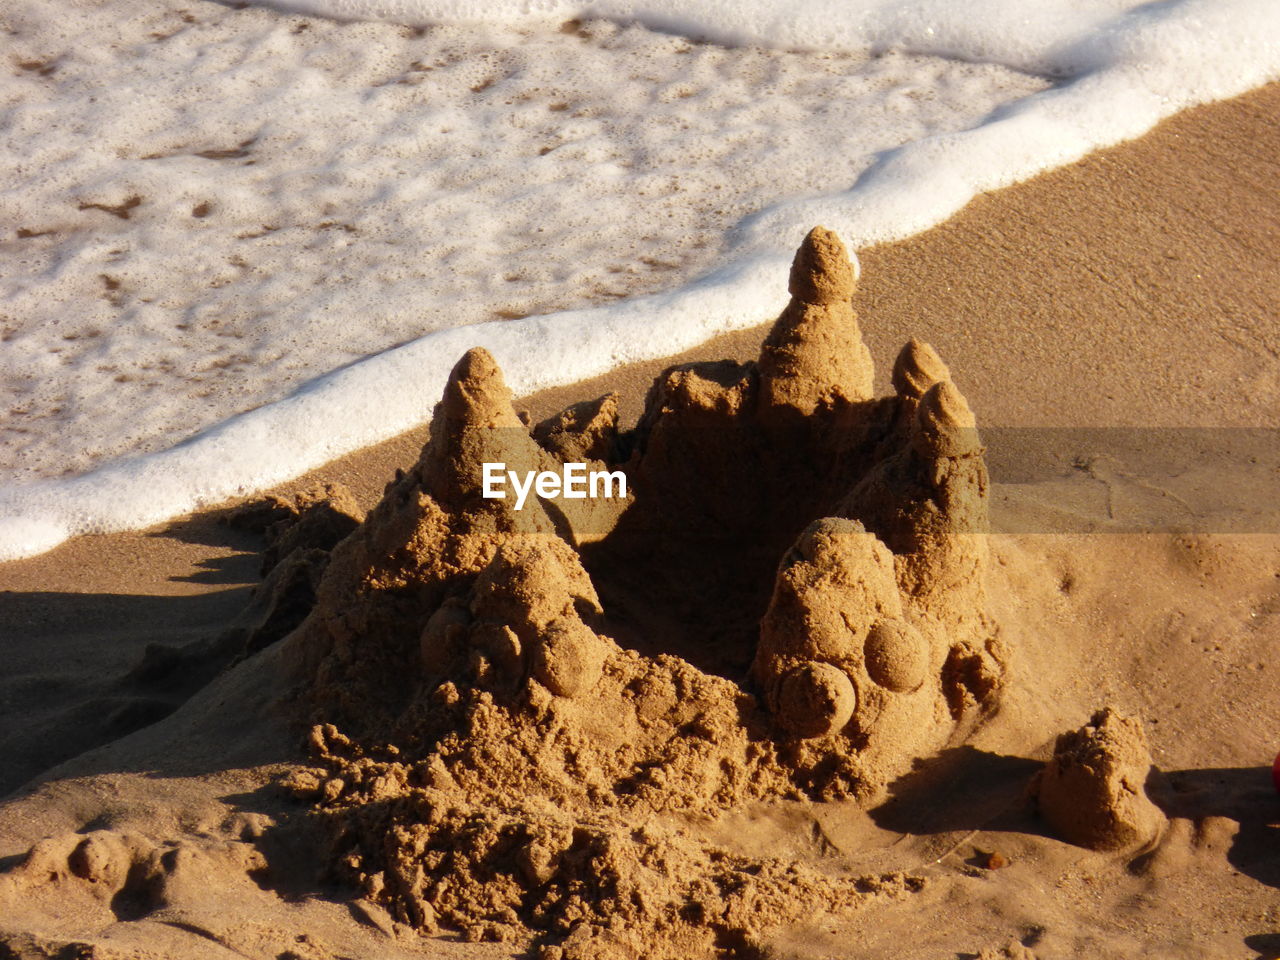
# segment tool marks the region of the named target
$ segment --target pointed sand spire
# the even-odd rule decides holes
[[[493,356],[485,348],[477,347],[467,351],[452,370],[441,399],[435,409],[430,428],[430,437],[419,466],[424,489],[436,500],[453,508],[462,508],[464,503],[492,512],[512,514],[514,499],[482,499],[482,468],[485,462],[505,463],[505,468],[520,472],[541,469],[546,456],[534,442],[513,407],[513,397]],[[527,524],[536,511],[526,511],[520,518]]]
[[[892,384],[898,396],[918,400],[937,382],[951,380],[950,370],[931,345],[913,336],[899,353],[892,372]]]
[[[810,304],[825,305],[850,302],[855,290],[855,273],[843,243],[835,233],[820,226],[811,229],[794,257],[790,273],[788,289],[794,299]]]
[[[913,441],[918,452],[930,458],[957,458],[981,453],[983,448],[976,427],[976,420],[965,398],[950,380],[943,380],[930,387],[920,401],[916,417],[916,431]]]
[[[493,356],[484,347],[476,347],[467,351],[455,365],[451,372],[434,419],[470,426],[524,428],[513,407],[513,397]]]
[[[823,406],[864,401],[872,396],[873,363],[862,337],[851,301],[856,287],[856,272],[838,235],[824,228],[816,226],[806,237],[793,260],[789,285],[792,299],[774,325],[763,346],[759,360],[762,412],[786,408],[806,416]]]

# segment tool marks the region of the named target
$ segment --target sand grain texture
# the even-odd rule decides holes
[[[1273,425],[1280,375],[1276,337],[1275,87],[1175,118],[1144,139],[986,198],[923,237],[863,253],[854,327],[879,363],[870,401],[854,370],[845,389],[780,389],[748,405],[746,388],[764,329],[707,347],[730,362],[678,366],[649,392],[660,363],[526,400],[532,433],[479,355],[460,371],[421,463],[424,430],[326,468],[371,517],[337,549],[318,544],[316,602],[343,611],[314,646],[303,631],[254,653],[219,645],[256,590],[259,616],[239,623],[240,641],[286,606],[257,584],[264,539],[198,516],[163,531],[77,540],[44,557],[0,567],[8,672],[1,683],[7,799],[0,809],[0,933],[11,955],[182,956],[511,956],[533,940],[550,956],[625,954],[644,930],[668,953],[815,958],[857,950],[867,957],[1267,957],[1280,953],[1278,800],[1270,783],[1280,606],[1280,545],[1260,495],[1253,534],[980,534],[943,527],[916,490],[926,481],[982,490],[964,406],[937,382],[954,382],[982,429],[988,424]],[[795,424],[871,404],[892,435],[914,437],[849,486],[805,487],[819,513],[777,496],[729,504],[714,520],[729,525],[768,506],[772,527],[723,574],[652,517],[627,552],[616,531],[646,518],[641,493],[621,517],[494,512],[469,495],[466,465],[482,455],[535,465],[571,455],[603,460],[636,454],[617,440],[634,423],[648,436],[638,472],[680,512],[682,450],[719,464],[745,431],[715,429],[721,447],[696,441],[699,421],[750,413],[788,442],[813,443]],[[1023,796],[1061,736],[1106,707],[1142,720],[1154,768],[1144,787],[1168,824],[1133,854],[1091,850],[1062,841]],[[856,756],[839,738],[875,744],[867,703],[928,701],[937,725],[864,769],[823,759]],[[1048,486],[1061,512],[1088,514],[1097,475],[1075,470]],[[817,624],[847,617],[862,625],[861,643],[788,629],[795,603]],[[811,342],[800,323],[775,365],[782,385]],[[178,666],[186,685],[140,688],[139,665]],[[1000,710],[976,731],[957,721],[986,689]],[[301,708],[344,728],[319,727],[308,756],[294,725]],[[1141,484],[1119,472],[1108,479],[1112,504],[1138,503]],[[866,585],[854,611],[832,603],[831,579]],[[986,477],[988,506],[1036,492]],[[965,593],[962,562],[989,570],[982,596]],[[1000,684],[971,664],[994,636]],[[491,943],[421,938],[436,925]],[[833,525],[844,497],[870,507]],[[570,404],[613,392],[619,397],[562,414]],[[696,472],[710,491],[734,473]],[[424,669],[447,679],[420,697]],[[799,674],[751,705],[747,694]],[[616,790],[623,769],[633,770],[632,793]],[[960,658],[941,651],[958,631]]]

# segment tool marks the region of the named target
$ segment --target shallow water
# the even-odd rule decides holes
[[[975,124],[995,106],[1043,88],[1046,81],[1004,68],[922,56],[812,53],[727,48],[603,20],[566,28],[469,25],[413,30],[386,24],[347,24],[213,4],[135,3],[74,22],[80,36],[58,36],[62,18],[16,17],[24,62],[3,83],[5,151],[20,160],[4,191],[9,251],[17,267],[0,279],[4,332],[0,483],[78,472],[123,454],[158,450],[236,413],[278,399],[311,377],[447,326],[560,310],[683,285],[715,264],[736,221],[779,200],[846,190],[882,149]]]

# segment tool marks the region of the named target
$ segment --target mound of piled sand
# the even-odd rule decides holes
[[[897,357],[894,397],[872,397],[872,365],[851,306],[855,274],[836,235],[818,227],[797,253],[790,281],[792,297],[754,363],[697,363],[672,368],[656,379],[637,428],[621,430],[611,397],[577,405],[531,428],[521,420],[494,360],[480,348],[466,354],[453,371],[419,462],[396,479],[359,529],[332,552],[310,617],[288,641],[287,655],[315,722],[311,744],[317,764],[290,781],[326,823],[335,871],[399,920],[427,931],[453,927],[472,939],[537,942],[546,957],[675,956],[750,941],[763,928],[880,893],[916,890],[919,878],[830,875],[792,862],[741,857],[691,839],[667,813],[693,817],[759,798],[878,798],[891,780],[959,735],[997,701],[1003,665],[984,606],[987,475],[972,414],[940,358],[914,339]],[[572,458],[628,476],[625,500],[497,499],[482,496],[482,464],[501,461],[510,470],[558,470]]]
[[[1105,708],[1094,715],[1083,728],[1058,736],[1052,758],[1030,787],[1041,816],[1064,840],[1097,850],[1125,850],[1153,842],[1166,824],[1165,815],[1147,798],[1146,783],[1152,767],[1145,734],[1140,722]]]

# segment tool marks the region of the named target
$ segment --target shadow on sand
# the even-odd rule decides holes
[[[948,749],[918,764],[917,768],[891,785],[889,800],[869,813],[879,827],[906,834],[924,835],[975,830],[1018,833],[1052,837],[1027,798],[1026,786],[1042,761],[991,753],[967,745]],[[1198,822],[1210,817],[1228,818],[1241,825],[1226,856],[1232,868],[1261,883],[1280,890],[1280,803],[1268,767],[1235,767],[1165,771],[1152,770],[1147,792],[1169,817]]]

